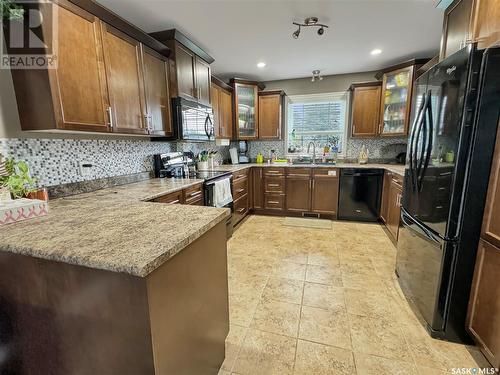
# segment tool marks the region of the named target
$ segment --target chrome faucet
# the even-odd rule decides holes
[[[313,155],[312,164],[315,164],[316,158],[316,146],[314,141],[310,141],[307,148],[307,153],[309,154],[310,152],[310,148],[312,144],[313,147]]]

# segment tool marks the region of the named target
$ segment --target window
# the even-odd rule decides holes
[[[325,146],[331,150],[335,145],[338,149],[338,155],[344,155],[346,136],[346,129],[347,93],[331,93],[325,94],[291,96],[288,104],[287,139],[287,155],[294,155],[307,154],[307,149],[308,145],[312,140],[316,145],[317,155],[322,155]]]

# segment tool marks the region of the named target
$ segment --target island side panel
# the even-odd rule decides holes
[[[149,322],[146,279],[123,274],[93,269],[3,252],[0,253],[0,351],[7,353],[6,361],[0,361],[0,373],[7,374],[154,374],[154,369]]]
[[[147,281],[154,357],[156,373],[161,374],[205,375],[217,374],[225,356],[225,340],[229,331],[226,224],[225,220],[198,239],[147,277]]]

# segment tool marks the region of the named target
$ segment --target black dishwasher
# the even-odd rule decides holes
[[[380,169],[360,168],[347,168],[341,169],[340,180],[339,203],[338,218],[344,220],[367,221],[375,221],[379,220],[384,170]]]

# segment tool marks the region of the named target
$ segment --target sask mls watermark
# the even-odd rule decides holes
[[[0,0],[1,21],[4,37],[0,37],[0,69],[56,69],[58,58],[58,16],[57,11],[58,7],[48,0]]]

